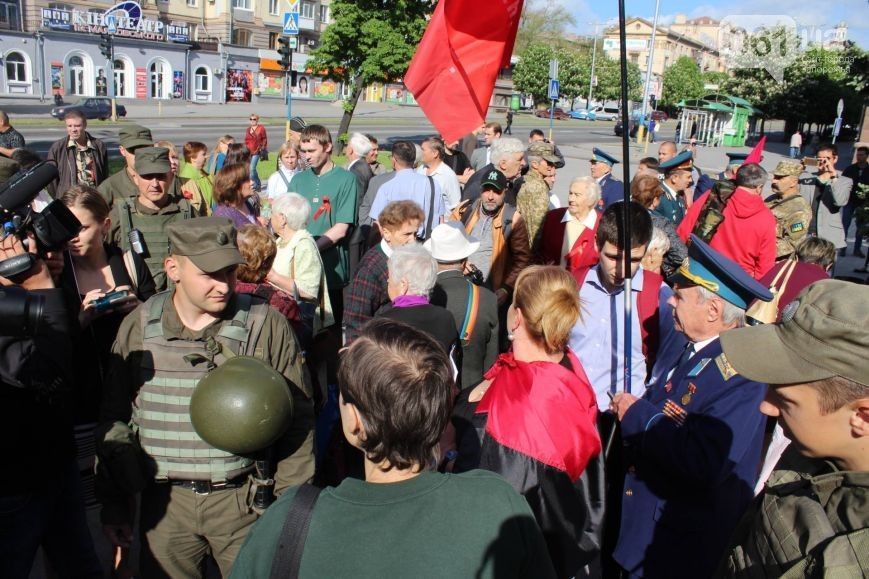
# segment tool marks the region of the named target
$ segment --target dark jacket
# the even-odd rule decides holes
[[[77,175],[76,160],[71,148],[67,147],[69,136],[65,136],[52,144],[46,157],[47,161],[54,163],[58,169],[58,179],[47,187],[49,194],[56,198],[72,186],[78,184]],[[94,160],[96,175],[96,185],[98,186],[108,178],[108,160],[106,146],[103,141],[86,132],[87,137],[95,149]]]
[[[457,332],[452,317],[448,311],[442,307],[428,304],[404,307],[395,307],[390,304],[377,313],[377,317],[383,317],[398,321],[403,322],[417,329],[427,333],[439,343],[447,354],[451,354],[457,341]]]
[[[363,157],[361,158],[349,166],[348,170],[355,175],[359,183],[358,191],[366,192],[370,181],[374,176],[374,174],[370,167]],[[360,204],[363,197],[359,196]]]
[[[484,372],[493,364],[498,354],[498,334],[499,326],[497,300],[492,291],[479,286],[479,304],[474,318],[468,323],[472,330],[470,336],[464,341],[461,334],[469,304],[470,290],[469,282],[458,269],[439,272],[432,294],[431,303],[445,308],[452,314],[462,347],[462,356],[460,369],[460,387],[465,389],[482,381]]]

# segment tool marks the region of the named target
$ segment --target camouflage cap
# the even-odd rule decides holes
[[[119,145],[130,151],[135,148],[140,147],[149,147],[153,146],[153,141],[151,131],[145,127],[135,124],[123,127],[119,132]]]
[[[554,145],[541,141],[536,141],[528,146],[526,152],[528,157],[538,157],[543,159],[552,164],[559,162],[561,160],[554,154]]]
[[[797,161],[783,160],[778,163],[773,172],[773,175],[782,176],[799,176],[803,171],[803,167],[801,163]]]
[[[165,148],[148,146],[138,148],[135,152],[135,171],[140,175],[145,175],[164,174],[169,172],[171,168],[169,157],[169,150]]]
[[[230,266],[245,263],[244,259],[237,248],[237,233],[230,219],[211,216],[179,221],[170,224],[166,229],[170,244],[170,251],[172,255],[188,257],[199,269],[206,273],[214,273]]]

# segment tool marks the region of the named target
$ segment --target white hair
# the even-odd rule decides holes
[[[422,163],[423,150],[419,144],[414,143],[415,153],[414,168],[419,167]]]
[[[745,310],[738,307],[714,293],[701,286],[697,286],[700,303],[704,303],[710,299],[715,299],[719,300],[723,303],[722,318],[722,322],[725,326],[729,326],[733,325],[738,328],[745,326]]]
[[[272,213],[276,213],[282,215],[287,221],[287,227],[295,231],[303,230],[307,223],[310,212],[310,205],[307,199],[296,193],[287,193],[277,197],[271,201],[271,207]]]
[[[573,179],[570,184],[569,189],[572,189],[574,184],[583,184],[585,189],[585,194],[589,202],[590,206],[594,207],[599,201],[601,197],[601,188],[597,180],[589,176],[580,176]]]
[[[503,159],[515,153],[525,153],[526,148],[522,141],[516,138],[510,137],[502,137],[492,142],[490,146],[490,160],[492,164],[497,165]]]
[[[428,297],[435,284],[437,275],[437,263],[423,246],[416,243],[411,243],[394,250],[388,261],[388,269],[390,280],[406,280],[408,284],[408,294]]]
[[[666,253],[670,248],[670,241],[666,233],[660,227],[653,227],[652,237],[647,250],[648,254],[654,251],[660,252],[660,254]]]
[[[360,157],[364,157],[372,150],[373,146],[370,140],[363,133],[356,132],[351,135],[348,143],[352,148],[356,155]]]

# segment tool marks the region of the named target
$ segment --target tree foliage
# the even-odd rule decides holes
[[[388,3],[377,0],[333,0],[331,4],[332,23],[321,33],[320,44],[312,53],[307,65],[314,71],[325,71],[325,77],[351,86],[351,93],[345,104],[344,113],[339,130],[339,135],[347,132],[356,105],[364,87],[372,83],[383,83],[400,79],[406,71],[422,36],[434,5],[430,1],[418,0],[392,0]]]
[[[661,103],[666,106],[674,106],[683,100],[700,98],[704,95],[703,80],[700,69],[695,60],[687,56],[682,56],[663,72],[663,88],[661,98]]]
[[[551,45],[540,43],[531,43],[519,55],[519,60],[513,71],[513,79],[515,88],[520,92],[531,96],[536,103],[546,103],[548,98],[549,62],[556,53]]]
[[[558,0],[526,0],[520,20],[513,54],[519,54],[525,51],[532,43],[543,43],[553,45],[560,44],[568,28],[576,23],[572,14]]]
[[[598,50],[595,67],[595,75],[598,81],[593,93],[593,100],[606,101],[619,101],[621,97],[621,73],[619,60],[611,58]],[[642,98],[642,76],[638,66],[631,62],[627,62],[627,68],[628,100],[637,101]]]

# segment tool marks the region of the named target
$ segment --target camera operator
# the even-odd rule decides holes
[[[17,284],[0,276],[3,295],[0,299],[3,315],[0,319],[0,449],[6,475],[0,478],[0,576],[8,578],[28,577],[38,546],[43,547],[54,570],[61,576],[101,577],[102,573],[86,525],[73,441],[73,434],[69,408],[71,356],[70,318],[66,310],[62,291],[55,288],[48,265],[43,259],[36,259],[33,266],[15,277]],[[0,241],[0,261],[26,253],[23,242],[13,234]],[[24,324],[28,307],[20,306],[22,323],[16,328],[13,309],[18,301],[40,313],[35,303],[43,301],[40,318]],[[22,325],[36,328],[23,336],[12,335]],[[36,242],[31,233],[28,246],[35,252]]]

